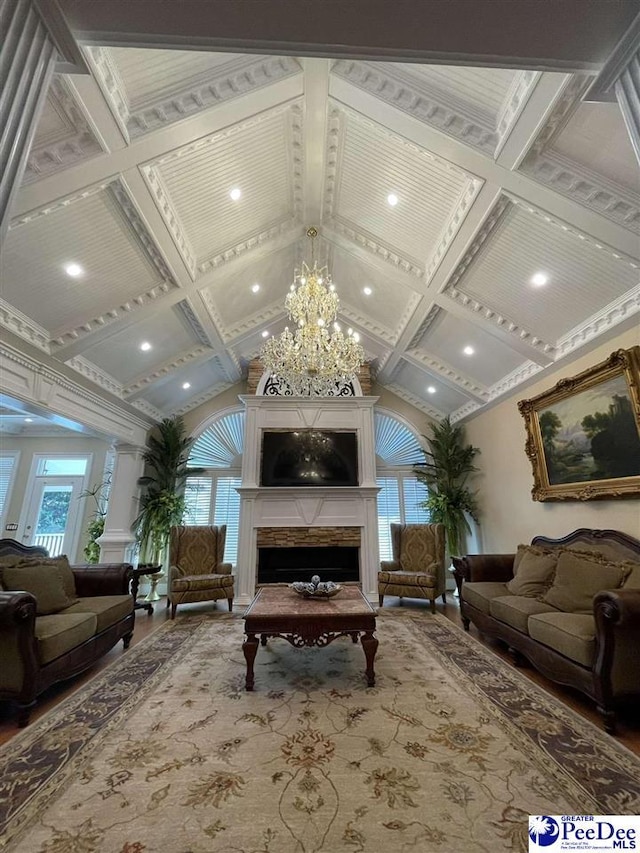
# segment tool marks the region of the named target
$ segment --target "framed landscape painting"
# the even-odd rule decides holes
[[[528,400],[519,401],[518,407],[525,421],[527,436],[525,450],[532,464],[534,483],[532,494],[534,500],[584,500],[638,496],[640,491],[640,346],[615,352],[605,361],[571,378],[561,380],[550,390]]]

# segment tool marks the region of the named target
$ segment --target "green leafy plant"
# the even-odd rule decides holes
[[[184,489],[187,477],[203,473],[205,469],[188,467],[188,460],[194,439],[188,436],[182,417],[164,419],[149,436],[146,450],[143,456],[146,467],[145,473],[137,482],[144,489],[140,498],[140,511],[132,526],[140,548],[140,563],[161,563],[167,550],[171,527],[181,523],[185,509]]]
[[[449,416],[431,427],[431,434],[427,436],[430,450],[426,452],[427,460],[425,464],[414,466],[416,477],[428,487],[428,497],[421,505],[429,511],[432,523],[441,523],[445,526],[447,545],[450,556],[459,554],[462,548],[464,534],[471,531],[465,514],[478,521],[478,509],[476,495],[466,485],[467,477],[477,469],[472,462],[480,450],[464,442],[464,428],[460,425],[452,425]]]
[[[107,510],[109,490],[111,485],[111,473],[108,473],[104,480],[98,484],[94,484],[88,489],[80,493],[79,498],[92,497],[95,502],[95,508],[86,529],[87,541],[83,551],[86,561],[91,564],[98,564],[100,556],[100,547],[97,541],[104,531]]]

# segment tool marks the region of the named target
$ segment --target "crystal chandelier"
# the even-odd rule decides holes
[[[303,262],[301,270],[295,270],[293,283],[285,299],[285,307],[289,316],[297,325],[292,332],[287,326],[280,336],[272,338],[266,342],[261,351],[261,361],[274,377],[284,380],[295,396],[330,396],[336,394],[340,384],[352,381],[365,357],[358,334],[349,329],[345,336],[336,320],[339,304],[337,293],[326,267],[319,268],[314,258],[313,248],[317,230],[311,227],[306,232],[312,243],[312,267]]]

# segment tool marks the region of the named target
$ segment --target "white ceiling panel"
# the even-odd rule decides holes
[[[182,409],[195,401],[203,402],[203,395],[214,395],[228,386],[229,382],[218,357],[214,356],[207,361],[194,365],[188,365],[166,377],[161,378],[147,391],[143,395],[143,399],[161,411],[174,412]],[[188,388],[182,387],[186,383],[190,383]]]
[[[430,258],[442,235],[447,222],[458,206],[470,183],[469,177],[462,170],[395,136],[382,131],[346,112],[343,116],[344,135],[333,212],[336,218],[359,232],[363,232],[399,254],[424,263]],[[398,197],[398,204],[393,207],[388,204],[389,193]]]
[[[201,342],[185,322],[181,313],[175,308],[170,308],[143,318],[132,328],[121,329],[106,339],[88,347],[83,353],[85,358],[125,385],[136,377],[150,373],[157,365],[165,363],[179,353],[201,345]],[[145,351],[140,349],[142,343],[149,343],[152,347]]]
[[[445,383],[438,375],[422,369],[412,364],[402,360],[393,378],[393,382],[402,387],[425,406],[433,407],[445,414],[451,414],[468,402],[470,398],[466,395]],[[430,393],[428,388],[436,388],[435,393]]]
[[[640,316],[640,241],[640,171],[617,105],[582,103],[587,75],[514,68],[474,68],[468,65],[400,63],[223,52],[92,46],[83,47],[91,77],[55,75],[29,155],[24,184],[17,190],[1,261],[0,327],[32,353],[34,345],[73,371],[112,407],[119,394],[145,414],[157,418],[194,409],[241,380],[264,343],[263,332],[278,334],[288,322],[283,304],[297,265],[312,256],[305,229],[318,228],[317,257],[329,266],[341,303],[340,321],[358,332],[379,383],[434,418],[449,413],[456,420],[516,391],[516,385],[548,366],[592,349]],[[82,275],[72,278],[62,268],[73,261],[83,267]],[[535,287],[530,279],[543,272],[548,283]],[[145,339],[154,347],[146,353],[138,348]]]
[[[237,271],[225,276],[223,268],[215,278],[212,284],[202,290],[203,299],[224,337],[233,337],[244,327],[250,318],[253,325],[262,323],[261,316],[266,323],[273,318],[274,306],[277,313],[283,313],[285,296],[292,282],[298,257],[297,243],[287,247],[246,265]],[[256,285],[260,286],[256,293],[253,289]]]
[[[624,259],[616,258],[608,248],[602,248],[578,233],[550,222],[520,205],[514,205],[506,211],[501,221],[456,285],[456,289],[533,333],[544,341],[554,343],[563,335],[636,286],[640,277],[638,266]],[[549,278],[545,286],[536,286],[531,283],[531,278],[540,272]]]
[[[467,114],[475,113],[485,121],[496,126],[498,116],[518,72],[508,69],[461,67],[430,65],[381,63],[382,67],[394,73],[396,69],[419,81],[432,95],[439,95],[443,102],[452,107],[457,106]]]
[[[373,333],[383,336],[388,342],[395,341],[403,329],[420,299],[419,294],[406,283],[413,283],[410,278],[391,268],[386,269],[366,263],[347,252],[336,248],[331,254],[329,270],[337,290],[341,305],[347,315],[360,322]],[[365,292],[365,288],[371,291],[370,295]],[[417,279],[414,286],[419,286]]]
[[[222,133],[171,153],[154,164],[164,188],[171,208],[199,263],[240,243],[250,235],[256,235],[282,224],[294,216],[295,165],[291,150],[292,138],[292,111],[288,109],[277,111],[257,121],[245,124],[228,133]],[[243,193],[238,201],[231,200],[230,191],[237,187]]]
[[[620,109],[616,103],[581,103],[567,124],[553,141],[551,150],[578,164],[635,194],[640,202],[640,169],[630,140],[625,130],[624,122]]]
[[[2,271],[2,297],[15,308],[55,335],[57,331],[71,329],[122,305],[161,283],[159,272],[150,260],[111,193],[105,189],[56,208],[10,230],[3,250]],[[74,262],[85,270],[79,277],[71,277],[65,272],[64,265]]]
[[[447,313],[441,310],[415,347],[428,352],[467,376],[486,386],[490,386],[497,382],[505,375],[516,369],[524,361],[523,357],[478,325]],[[470,346],[475,352],[471,355],[466,355],[463,350]]]
[[[108,52],[116,68],[131,110],[135,111],[156,101],[178,95],[189,85],[196,85],[201,79],[217,75],[226,68],[230,68],[235,64],[247,63],[247,58],[236,54],[221,54],[193,51],[182,51],[128,48],[109,48]]]

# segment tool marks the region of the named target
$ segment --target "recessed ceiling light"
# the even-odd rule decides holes
[[[368,296],[372,294],[372,288],[367,286],[363,288],[363,293]]]
[[[231,199],[235,201],[239,200],[242,194],[241,190],[238,188],[233,188],[230,192],[229,194]]]
[[[67,274],[72,277],[78,277],[83,274],[84,270],[78,263],[72,262],[64,265],[64,269]]]
[[[468,356],[469,356],[473,355],[475,351],[473,347],[469,346],[465,346],[463,350],[463,353]]]
[[[432,394],[436,393],[436,388],[433,386],[428,386],[427,388],[427,392],[430,394]]]
[[[543,273],[536,273],[531,279],[531,283],[535,286],[544,286],[548,281],[548,277]]]
[[[398,197],[394,193],[390,193],[387,197],[387,201],[389,205],[393,207],[397,205],[399,200]]]
[[[140,344],[140,349],[143,351],[149,351],[152,347],[152,346],[149,342],[145,341]]]
[[[259,292],[260,288],[260,284],[256,283],[252,285],[251,289],[253,293],[255,293]]]
[[[185,390],[189,389],[191,387],[191,383],[187,382],[185,382],[182,384],[182,388]]]
[[[23,420],[27,423],[32,423],[33,421],[33,419],[29,417],[27,417]]]
[[[261,333],[263,338],[267,338],[269,335],[269,331],[265,330]]]

